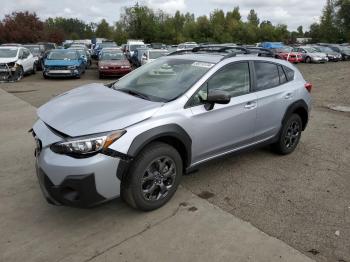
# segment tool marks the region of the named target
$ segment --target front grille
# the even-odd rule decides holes
[[[51,70],[67,70],[68,69],[67,66],[48,66],[48,69]]]

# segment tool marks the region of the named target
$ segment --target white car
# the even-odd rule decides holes
[[[143,54],[141,60],[141,65],[143,65],[147,63],[149,63],[160,57],[165,56],[169,54],[168,50],[162,49],[149,49],[144,51],[143,50]]]
[[[36,73],[36,60],[30,50],[24,47],[10,46],[0,46],[0,81],[15,81],[19,80],[27,73]]]
[[[179,44],[177,48],[177,51],[183,50],[192,49],[198,46],[198,44],[194,42],[184,42],[186,43]]]
[[[145,43],[141,40],[128,40],[128,41],[125,47],[125,50],[127,57],[132,57],[134,53],[134,51],[138,48],[146,47]]]

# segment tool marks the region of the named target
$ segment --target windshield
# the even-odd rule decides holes
[[[40,48],[37,46],[24,46],[29,49],[33,55],[39,55],[40,53]]]
[[[163,56],[167,55],[169,53],[166,51],[149,51],[149,58],[152,59],[156,59]]]
[[[339,49],[342,51],[350,52],[350,47],[344,46],[339,46]]]
[[[85,51],[81,49],[77,49],[76,51],[78,52],[80,56],[86,56],[86,55]]]
[[[315,48],[315,49],[321,52],[324,52],[329,53],[329,52],[333,53],[334,51],[330,48],[328,47],[318,46],[313,48]]]
[[[110,47],[114,47],[118,46],[114,43],[102,43],[98,45],[98,48],[102,49],[103,48]]]
[[[184,93],[204,75],[214,64],[183,59],[164,57],[143,66],[137,70],[127,75],[114,84],[114,89],[131,94],[138,94],[144,98],[152,101],[167,102],[175,99]]]
[[[74,49],[74,51],[66,51],[54,52],[50,52],[47,58],[49,60],[77,60],[78,58],[77,53]]]
[[[18,49],[16,48],[1,48],[0,51],[0,58],[11,58],[16,57]]]
[[[311,47],[307,47],[302,49],[306,50],[308,53],[313,53],[317,52],[317,50]]]
[[[124,54],[121,52],[105,52],[107,51],[103,52],[102,53],[100,60],[124,60],[125,58]]]

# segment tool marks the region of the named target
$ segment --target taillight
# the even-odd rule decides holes
[[[310,83],[305,83],[305,85],[304,85],[308,92],[311,93],[311,92],[313,85]]]

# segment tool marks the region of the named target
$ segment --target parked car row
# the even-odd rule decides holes
[[[283,59],[289,61],[293,63],[298,63],[302,62],[307,63],[325,63],[329,61],[334,62],[350,60],[350,47],[347,45],[327,44],[325,43],[313,44],[301,46],[297,46],[293,47],[284,45],[283,43],[275,42],[266,42],[258,44],[258,46],[270,49],[275,53],[275,58]]]
[[[207,43],[198,44],[194,42],[187,42],[177,45],[168,46],[160,43],[145,44],[143,40],[128,40],[126,44],[118,47],[116,43],[112,41],[106,41],[91,46],[90,50],[85,44],[79,43],[72,43],[64,48],[52,43],[41,42],[36,44],[28,44],[22,45],[14,43],[2,45],[0,52],[0,81],[19,81],[26,73],[34,73],[38,70],[43,70],[43,78],[58,77],[71,77],[80,78],[87,68],[91,67],[93,58],[98,60],[98,72],[99,78],[110,76],[115,76],[119,77],[129,73],[134,69],[153,61],[159,57],[177,53],[190,52],[205,46],[207,49],[220,47],[239,54],[252,54],[264,57],[272,57],[288,61],[292,63],[319,63],[334,62],[350,60],[350,46],[346,44],[341,45],[322,43],[310,45],[298,46],[288,46],[278,42],[267,42],[261,43],[257,46],[239,45],[232,43],[219,44]]]

